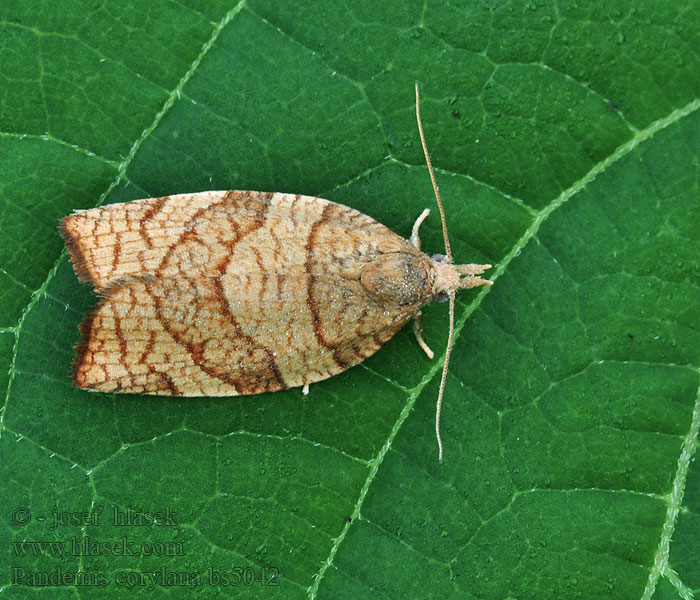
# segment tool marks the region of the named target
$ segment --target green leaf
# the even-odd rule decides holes
[[[10,0],[0,4],[0,344],[3,359],[0,452],[3,475],[0,591],[12,598],[252,597],[258,598],[690,598],[700,590],[700,474],[693,459],[700,427],[700,110],[699,4],[695,3],[409,2],[169,2],[165,0],[112,2]],[[97,299],[74,275],[55,224],[71,210],[144,197],[216,189],[283,191],[321,196],[356,207],[406,237],[422,208],[435,206],[415,126],[413,84],[421,81],[423,120],[445,206],[455,258],[461,262],[492,262],[493,287],[459,294],[455,343],[442,414],[445,463],[439,465],[433,426],[441,359],[427,360],[407,328],[364,364],[310,388],[252,397],[192,399],[93,394],[72,387],[69,376],[78,324]],[[425,338],[441,357],[447,337],[446,305],[433,304],[424,311]],[[427,253],[443,250],[439,220],[435,210],[420,232]],[[56,542],[47,548],[25,542]]]

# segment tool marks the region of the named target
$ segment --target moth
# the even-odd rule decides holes
[[[419,227],[430,211],[425,209],[415,223],[410,240],[406,240],[372,218],[352,208],[315,197],[250,191],[214,191],[144,199],[76,212],[60,221],[60,229],[79,279],[91,285],[102,300],[81,325],[74,364],[74,384],[81,388],[106,392],[193,396],[228,396],[269,392],[310,384],[331,377],[368,358],[411,319],[419,345],[432,358],[433,354],[421,337],[421,307],[441,296],[450,300],[450,331],[436,411],[436,428],[440,461],[443,453],[439,427],[440,411],[453,336],[455,291],[492,283],[479,277],[491,265],[453,264],[443,209],[423,134],[418,89],[416,84],[416,113],[420,136],[443,225],[446,254],[430,257],[420,251]]]

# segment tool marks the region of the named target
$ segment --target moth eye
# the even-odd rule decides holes
[[[449,295],[445,292],[439,292],[433,296],[433,301],[438,302],[445,302],[449,299]],[[438,261],[436,262],[440,262],[442,261]],[[435,260],[434,257],[433,260]]]
[[[441,263],[445,261],[446,257],[445,255],[441,254],[435,254],[431,256],[431,260],[435,262]]]

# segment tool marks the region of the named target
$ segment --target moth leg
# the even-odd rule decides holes
[[[413,330],[419,345],[430,359],[434,358],[434,354],[422,337],[422,314],[419,310],[413,320]],[[414,223],[410,240],[415,247],[420,250],[421,244],[419,234],[419,229],[423,221],[427,218],[430,213],[430,209],[424,209],[424,210]]]
[[[418,231],[422,223],[427,217],[430,213],[430,209],[424,209],[424,210],[414,223],[411,236],[410,241],[416,248],[420,250],[421,246],[420,238]],[[419,343],[421,341],[419,336]]]
[[[304,395],[308,395],[309,393],[309,383],[305,383],[302,389],[302,394]]]
[[[431,360],[434,356],[434,353],[426,343],[422,337],[422,314],[420,310],[416,315],[413,320],[413,330],[419,345]]]

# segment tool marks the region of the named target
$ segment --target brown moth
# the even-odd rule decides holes
[[[214,191],[144,199],[76,212],[61,221],[60,227],[78,277],[102,297],[96,309],[83,321],[74,366],[75,386],[105,392],[193,396],[228,396],[275,391],[314,383],[341,372],[372,355],[411,319],[420,346],[433,358],[420,333],[421,307],[446,294],[450,301],[450,331],[436,413],[436,432],[442,461],[439,419],[454,324],[455,291],[492,283],[477,276],[491,265],[453,265],[441,204],[420,121],[418,90],[416,85],[416,109],[420,135],[443,224],[447,256],[432,259],[420,251],[418,228],[430,211],[425,210],[415,224],[409,241],[357,210],[319,198],[291,194],[244,191]]]

